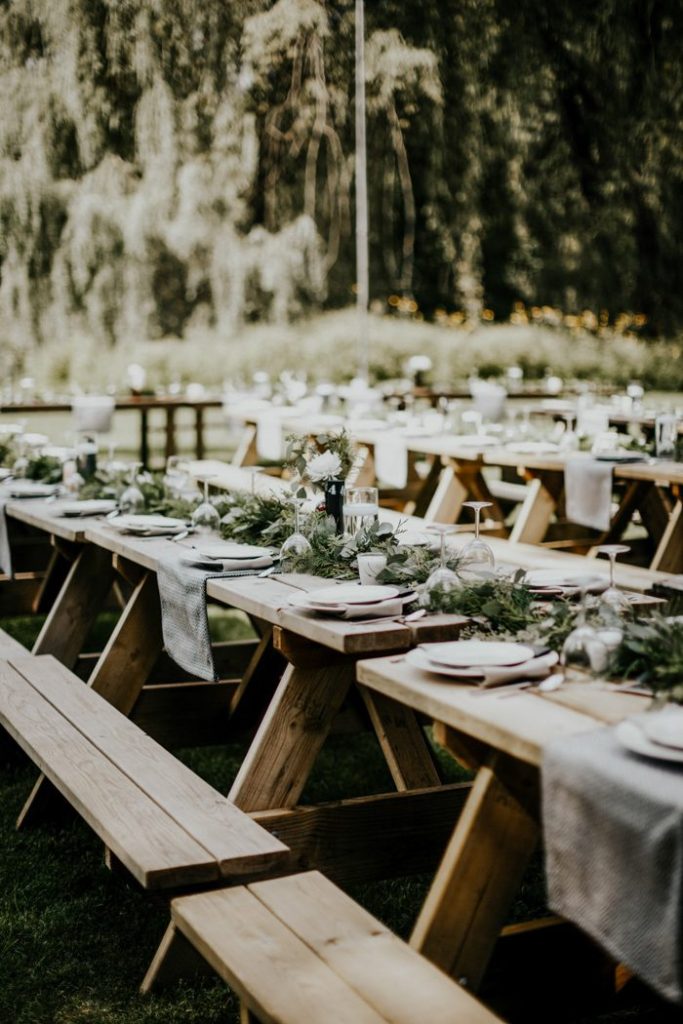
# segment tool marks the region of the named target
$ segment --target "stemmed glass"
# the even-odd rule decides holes
[[[166,469],[163,481],[165,492],[168,497],[179,497],[185,489],[188,481],[188,470],[186,461],[183,456],[174,455],[168,457],[166,461]]]
[[[142,463],[138,462],[133,464],[130,471],[129,483],[122,493],[119,499],[119,511],[123,514],[129,514],[144,512],[145,501],[144,496],[137,483],[139,474],[142,468]]]
[[[191,520],[192,527],[200,534],[205,535],[218,532],[220,523],[220,516],[218,511],[214,505],[209,501],[209,483],[206,479],[203,486],[204,492],[203,500],[192,513]]]
[[[604,553],[609,558],[610,564],[610,580],[609,587],[601,594],[601,602],[619,614],[622,614],[630,609],[630,603],[624,592],[617,587],[614,579],[615,565],[616,557],[620,554],[627,553],[630,549],[629,545],[617,544],[600,545],[597,552]]]
[[[458,568],[458,573],[463,580],[476,581],[493,574],[495,567],[495,558],[491,547],[484,541],[480,539],[480,515],[482,509],[491,507],[492,503],[483,501],[471,501],[463,503],[463,506],[474,510],[475,518],[475,535],[473,540],[466,544],[460,553]]]
[[[566,452],[578,451],[579,447],[579,438],[573,427],[576,416],[575,412],[570,412],[562,415],[565,422],[565,429],[560,438],[559,445],[561,451]]]
[[[425,583],[424,592],[427,596],[437,589],[446,591],[454,589],[460,585],[457,574],[447,566],[446,536],[455,530],[454,525],[434,523],[428,526],[426,530],[440,534],[440,564],[430,575]]]
[[[596,631],[587,621],[587,590],[584,585],[580,591],[580,607],[575,626],[565,639],[560,656],[560,663],[567,669],[574,669],[585,672],[591,672],[595,670],[597,662],[602,662],[603,645],[597,638]]]
[[[304,554],[311,550],[311,545],[302,532],[301,527],[301,516],[302,502],[297,499],[294,506],[295,516],[295,523],[294,532],[286,539],[281,548],[280,553],[280,566],[283,572],[289,571],[292,564],[295,561],[296,557]]]

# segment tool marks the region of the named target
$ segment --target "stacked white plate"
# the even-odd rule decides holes
[[[515,643],[491,641],[465,640],[442,643],[424,644],[408,652],[405,659],[411,665],[424,671],[445,677],[471,682],[477,682],[483,680],[488,670],[518,667],[535,658],[535,651],[529,646]]]
[[[403,605],[414,599],[414,592],[405,593],[395,586],[379,585],[362,585],[353,583],[324,587],[310,592],[293,595],[288,603],[296,608],[333,616],[344,616],[350,612],[360,618],[366,610],[368,618],[374,616],[381,617],[384,608],[394,607],[399,599]]]
[[[61,516],[69,518],[76,518],[107,515],[115,510],[116,506],[116,501],[112,499],[89,499],[87,500],[77,500],[61,502],[55,508],[55,514]]]
[[[572,596],[579,593],[583,589],[590,593],[600,593],[608,587],[608,579],[600,574],[575,572],[570,572],[554,569],[539,569],[526,571],[525,582],[538,596]]]
[[[672,707],[633,717],[622,722],[616,727],[616,736],[623,746],[630,751],[654,759],[672,762],[683,763],[683,708]]]
[[[123,533],[139,536],[170,536],[180,533],[187,529],[185,521],[181,519],[161,515],[143,514],[122,514],[110,520],[110,526]]]
[[[57,489],[57,485],[51,485],[28,479],[19,479],[17,480],[11,480],[8,485],[8,490],[11,498],[15,499],[28,498],[43,498],[52,496]]]
[[[646,454],[628,450],[629,449],[615,449],[611,450],[605,450],[597,452],[593,457],[598,461],[621,463],[630,463],[647,461],[648,457]]]
[[[272,549],[228,541],[213,540],[209,538],[197,537],[191,547],[183,548],[183,563],[203,568],[214,568],[219,570],[232,571],[265,569],[273,564]]]

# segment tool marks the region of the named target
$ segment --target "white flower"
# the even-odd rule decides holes
[[[341,476],[342,467],[341,460],[338,454],[330,451],[325,451],[313,457],[308,464],[307,469],[309,478],[315,483],[322,483]]]

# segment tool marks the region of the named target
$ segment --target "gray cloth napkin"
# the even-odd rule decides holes
[[[555,740],[546,747],[542,768],[542,814],[550,908],[580,926],[609,952],[667,999],[683,1002],[683,768],[639,757],[623,749],[611,727]]]
[[[8,497],[5,495],[0,495],[0,571],[11,578],[13,576],[11,551],[5,507]]]
[[[612,481],[612,464],[578,456],[567,458],[565,466],[565,493],[567,518],[572,522],[604,532],[609,528],[611,515]]]
[[[157,576],[161,608],[162,630],[164,645],[171,658],[187,672],[205,681],[217,681],[212,651],[207,611],[206,583],[208,579],[257,575],[261,570],[253,567],[249,570],[225,571],[222,567],[215,570],[208,570],[186,564],[180,554],[158,560]]]

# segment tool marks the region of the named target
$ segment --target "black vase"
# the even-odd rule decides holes
[[[343,479],[333,479],[326,482],[325,487],[325,508],[326,514],[334,519],[337,534],[342,534],[344,529],[343,522],[343,509],[345,489],[345,483]]]

